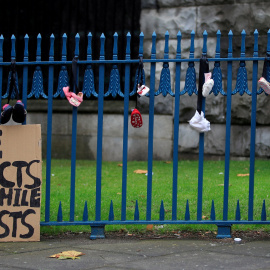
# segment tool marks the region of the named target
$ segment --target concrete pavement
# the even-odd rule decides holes
[[[173,238],[154,239],[114,238],[109,238],[97,240],[89,240],[89,236],[85,235],[70,238],[69,237],[55,238],[50,239],[46,238],[42,238],[40,242],[34,242],[0,243],[0,270],[14,269],[15,270],[24,270],[28,269],[39,270],[58,270],[81,269],[79,270],[94,269],[104,270],[127,269],[153,269],[157,270],[172,269],[226,269],[230,270],[235,269],[270,269],[270,239],[264,240],[246,241],[242,240],[240,244],[236,244],[232,239],[217,240],[217,239],[204,240]],[[60,260],[48,257],[52,255],[67,250],[74,250],[82,252],[86,254],[75,260]]]

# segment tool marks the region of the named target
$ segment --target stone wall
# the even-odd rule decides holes
[[[205,29],[208,33],[208,57],[215,56],[216,36],[217,29],[221,30],[221,57],[226,57],[228,45],[228,31],[233,30],[233,44],[234,56],[240,56],[241,32],[244,28],[246,32],[246,54],[252,56],[253,44],[253,33],[256,28],[259,32],[259,55],[264,57],[266,50],[267,32],[270,27],[270,8],[269,1],[241,0],[237,1],[229,0],[181,0],[141,0],[142,4],[141,21],[141,30],[144,34],[144,58],[150,58],[152,34],[154,30],[157,35],[157,58],[163,58],[165,31],[169,31],[170,37],[169,44],[170,58],[175,58],[176,44],[176,35],[180,29],[182,36],[182,58],[189,58],[190,34],[193,29],[196,33],[195,40],[195,57],[200,57],[202,50],[202,34]],[[174,99],[170,96],[165,97],[161,95],[155,98],[154,139],[154,160],[172,160],[173,144]],[[210,158],[224,158],[225,145],[226,103],[226,97],[220,95],[216,96],[210,95],[206,100],[206,117],[211,123],[211,131],[205,134],[205,157]],[[236,94],[232,98],[231,155],[235,157],[249,157],[250,126],[251,114],[251,97],[247,95],[240,96]],[[121,161],[123,145],[123,101],[104,101],[103,159]],[[77,159],[96,159],[97,125],[97,101],[90,100],[82,103],[78,110],[77,153]],[[66,100],[60,101],[56,99],[53,103],[52,158],[70,158],[71,150],[72,108]],[[183,95],[180,99],[179,145],[178,149],[180,158],[197,158],[199,137],[197,132],[191,129],[187,121],[194,115],[196,106],[197,96]],[[139,108],[143,116],[144,126],[139,129],[134,129],[129,125],[128,160],[147,160],[148,152],[148,123],[149,101],[147,97],[139,98]],[[258,96],[257,107],[256,156],[270,158],[270,97],[263,94]],[[37,100],[31,100],[28,104],[28,123],[41,123],[42,127],[43,147],[43,156],[46,155],[47,107],[47,101]],[[181,91],[183,88],[187,67],[187,63],[181,65]],[[160,73],[162,65],[157,63],[155,88],[158,89]],[[226,64],[222,63],[223,81],[223,88],[226,92]],[[234,89],[238,63],[233,63],[233,87]],[[174,65],[170,64],[172,87],[174,89]],[[149,84],[149,77],[150,65],[144,65],[147,76],[145,83]],[[251,63],[247,62],[248,78],[251,78]],[[260,62],[258,78],[262,71],[262,62]],[[136,105],[131,100],[130,109]],[[212,61],[209,69],[213,68]],[[198,64],[196,68],[198,75]]]
[[[150,58],[151,54],[152,38],[153,30],[157,36],[157,58],[163,58],[165,33],[168,29],[170,35],[169,44],[169,52],[170,58],[175,58],[176,44],[177,44],[176,35],[181,30],[182,38],[181,44],[182,52],[182,58],[189,58],[190,36],[191,31],[195,30],[195,57],[201,57],[203,43],[202,34],[205,29],[208,33],[207,50],[208,57],[215,57],[216,35],[217,30],[221,30],[221,57],[226,57],[228,48],[228,33],[231,29],[233,33],[233,56],[240,56],[241,38],[241,33],[244,28],[246,35],[246,56],[252,56],[254,43],[253,34],[256,28],[259,33],[259,56],[265,57],[267,41],[267,32],[270,27],[270,8],[269,1],[253,0],[230,0],[226,1],[196,0],[179,1],[175,0],[142,0],[141,30],[144,34],[144,58]],[[245,94],[241,96],[237,94],[232,97],[231,156],[249,157],[251,106],[251,97]],[[206,117],[211,123],[211,131],[205,134],[205,154],[210,157],[224,156],[225,146],[226,102],[226,97],[210,95],[206,100]],[[187,122],[195,113],[197,96],[183,95],[180,99],[179,148],[179,155],[183,157],[194,157],[198,152],[198,133],[191,129]],[[270,98],[264,94],[258,95],[257,110],[256,155],[260,157],[270,157],[270,118],[268,117],[270,109]],[[155,110],[157,114],[165,114],[172,117],[173,123],[173,108],[174,98],[159,96],[155,98]],[[181,64],[181,82],[180,89],[184,89],[184,81],[187,68],[187,64]],[[226,82],[226,64],[222,62],[223,88],[226,92],[227,87]],[[235,86],[236,75],[239,63],[233,62],[233,90]],[[148,100],[140,99],[141,110],[146,113],[148,108]],[[160,72],[163,66],[158,63],[156,75],[156,90],[158,89]],[[248,73],[248,79],[252,79],[252,62],[246,62]],[[174,86],[174,65],[170,64],[172,87]],[[148,76],[145,82],[149,83],[149,74],[150,66],[145,63],[145,70]],[[259,65],[258,79],[262,72],[263,61]],[[210,62],[210,71],[213,67],[213,62]],[[251,81],[249,81],[249,89],[251,92]],[[198,79],[198,63],[196,69]]]

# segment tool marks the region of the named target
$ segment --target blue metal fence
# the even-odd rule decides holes
[[[62,38],[62,56],[60,61],[54,61],[54,34],[50,38],[49,61],[41,60],[41,35],[37,37],[36,61],[29,61],[28,52],[29,36],[25,36],[24,60],[15,62],[23,68],[22,89],[22,100],[26,107],[29,98],[48,99],[47,115],[46,190],[45,220],[41,222],[41,226],[64,225],[91,225],[91,239],[104,237],[104,225],[117,224],[217,224],[219,238],[230,237],[232,224],[269,224],[266,215],[265,201],[262,203],[261,220],[254,220],[253,214],[254,190],[255,140],[256,130],[256,113],[257,95],[262,94],[263,90],[257,88],[258,74],[258,63],[266,58],[258,56],[258,33],[255,29],[254,36],[254,51],[252,57],[245,57],[245,31],[242,32],[241,54],[239,58],[233,56],[233,34],[231,30],[228,35],[228,53],[226,57],[220,57],[220,46],[221,32],[217,31],[216,42],[216,52],[214,58],[208,58],[209,62],[214,62],[213,77],[215,82],[212,94],[226,96],[227,105],[226,114],[226,134],[223,215],[222,220],[216,220],[214,201],[212,203],[210,220],[203,220],[202,214],[203,198],[204,144],[204,133],[199,133],[199,153],[197,211],[197,219],[190,220],[189,202],[186,203],[186,210],[184,219],[179,219],[177,202],[178,198],[178,149],[180,97],[185,94],[191,95],[197,94],[195,65],[201,60],[194,57],[194,50],[195,32],[191,31],[190,57],[186,59],[181,57],[181,33],[177,33],[176,59],[169,59],[169,33],[166,31],[165,38],[164,56],[161,60],[156,58],[156,33],[152,35],[151,59],[144,59],[144,63],[150,63],[149,123],[148,132],[148,163],[146,215],[146,220],[140,220],[138,203],[136,202],[133,221],[126,218],[127,204],[127,176],[129,113],[129,103],[131,96],[136,95],[135,86],[130,92],[131,76],[131,65],[138,63],[139,59],[130,59],[131,34],[126,35],[126,58],[119,60],[117,47],[118,35],[114,34],[113,60],[105,59],[105,37],[102,33],[100,39],[100,57],[96,60],[92,59],[91,43],[92,39],[91,33],[88,37],[88,46],[86,60],[80,59],[79,50],[80,35],[76,34],[74,56],[79,58],[78,65],[86,65],[84,73],[83,91],[85,98],[94,97],[98,99],[98,120],[97,139],[95,216],[94,220],[89,220],[87,203],[85,203],[82,221],[75,220],[76,151],[77,131],[77,118],[78,108],[73,107],[72,116],[72,142],[71,165],[70,216],[68,221],[63,220],[61,202],[59,207],[57,220],[51,220],[51,202],[51,175],[53,98],[64,98],[62,88],[67,85],[69,80],[67,68],[73,62],[67,60],[66,45],[67,36],[64,34]],[[251,95],[252,101],[250,150],[250,162],[248,220],[241,220],[239,202],[237,203],[235,220],[228,220],[230,156],[231,106],[231,100],[233,94],[245,95]],[[114,220],[114,211],[112,202],[110,207],[108,220],[102,220],[101,215],[102,153],[103,123],[103,110],[104,96],[110,96],[114,97],[119,96],[124,99],[123,132],[122,189],[121,220]],[[172,192],[172,215],[165,220],[163,201],[161,203],[159,220],[152,220],[152,196],[153,145],[154,129],[154,97],[161,94],[165,96],[169,94],[174,97],[173,159]],[[3,61],[3,47],[4,37],[0,36],[0,102],[7,97],[10,88],[3,92],[3,69],[11,64]],[[252,90],[248,89],[247,71],[245,65],[245,61],[251,61],[253,65],[252,78]],[[232,62],[240,62],[235,89],[232,88]],[[184,88],[180,91],[181,63],[188,63]],[[227,62],[227,90],[223,90],[221,62]],[[156,63],[163,63],[159,87],[155,86]],[[169,63],[175,63],[175,90],[173,94],[170,76]],[[45,94],[41,67],[48,68],[48,90]],[[112,65],[108,91],[105,93],[105,68]],[[118,65],[124,65],[124,90],[120,89]],[[29,66],[35,66],[30,94],[27,92],[29,81]],[[16,52],[15,48],[16,38],[11,36],[11,59],[16,61]],[[98,80],[98,90],[95,89],[95,80],[92,65],[98,65],[99,69]],[[206,30],[203,34],[203,45],[202,54],[207,55],[207,34]],[[140,33],[139,57],[143,56],[143,46],[144,34]],[[270,54],[270,31],[269,29],[266,52]],[[55,74],[55,66],[61,66],[60,74]],[[54,89],[54,79],[58,75],[58,87]],[[266,80],[270,80],[270,71],[268,70]],[[203,98],[203,112],[205,109],[205,99]],[[77,71],[77,81],[79,76]]]

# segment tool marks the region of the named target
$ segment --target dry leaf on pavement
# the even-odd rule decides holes
[[[50,258],[65,259],[70,259],[74,260],[77,259],[81,259],[78,256],[86,255],[84,253],[75,251],[76,250],[72,250],[70,251],[64,251],[60,253],[52,255],[51,257],[50,255]]]

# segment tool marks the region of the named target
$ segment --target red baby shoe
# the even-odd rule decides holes
[[[135,128],[140,128],[143,124],[143,122],[142,117],[140,113],[137,109],[133,109],[131,115],[131,125]]]

